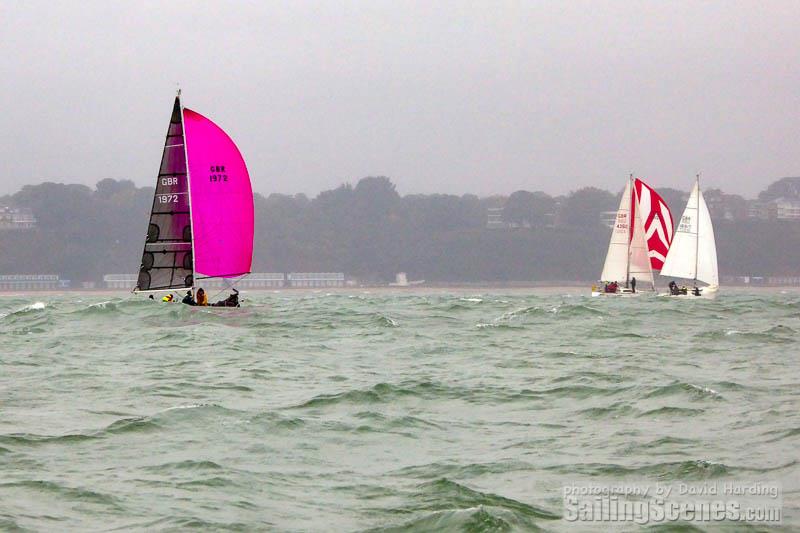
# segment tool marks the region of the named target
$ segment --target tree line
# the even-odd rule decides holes
[[[256,228],[253,270],[265,272],[343,272],[368,284],[392,281],[396,272],[406,271],[410,279],[425,279],[431,282],[578,281],[595,279],[601,270],[611,230],[602,222],[602,213],[617,209],[620,194],[592,187],[580,189],[556,198],[541,192],[518,191],[507,197],[439,194],[401,196],[387,177],[366,177],[354,184],[345,184],[311,198],[305,195],[255,194]],[[152,187],[138,187],[130,180],[103,179],[93,189],[83,185],[52,183],[25,186],[18,192],[0,199],[0,205],[31,208],[38,222],[34,230],[0,231],[0,274],[27,273],[54,273],[75,281],[97,281],[106,273],[135,273],[138,268],[154,193]],[[717,218],[715,226],[721,275],[790,275],[800,273],[800,223],[791,221],[759,220],[739,216]],[[673,189],[659,190],[678,218],[689,193]],[[793,184],[777,182],[761,194],[761,200],[800,194]],[[500,229],[487,228],[487,212],[502,207]],[[711,190],[707,194],[725,200],[725,205],[738,206],[738,197]]]

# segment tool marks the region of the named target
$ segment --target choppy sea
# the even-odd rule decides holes
[[[761,480],[782,485],[784,531],[800,530],[800,291],[747,291],[724,288],[714,300],[591,298],[578,289],[391,292],[387,291],[243,293],[242,309],[199,309],[123,295],[77,294],[0,296],[0,529],[45,531],[170,530],[385,531],[567,531],[577,525],[565,520],[562,487],[568,484],[685,483]],[[691,524],[698,529],[741,529],[744,523]]]

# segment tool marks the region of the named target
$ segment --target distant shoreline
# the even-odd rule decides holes
[[[372,293],[391,294],[431,294],[468,293],[476,291],[517,292],[544,292],[549,293],[560,291],[576,294],[588,294],[593,282],[579,283],[562,283],[547,284],[477,284],[419,285],[406,287],[386,286],[324,287],[299,287],[240,289],[240,293],[309,294],[329,293],[336,294],[368,294]],[[138,298],[147,298],[145,294],[135,295],[128,290],[120,289],[80,289],[13,291],[0,291],[0,297],[39,296],[53,296],[69,294],[77,295],[114,296],[118,297],[126,294]],[[792,285],[723,285],[720,290],[723,294],[728,290],[734,292],[792,290],[800,291],[800,286]],[[225,289],[221,289],[220,294],[229,292]],[[172,291],[180,293],[183,289]]]

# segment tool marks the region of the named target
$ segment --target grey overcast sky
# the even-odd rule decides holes
[[[705,184],[752,197],[775,178],[800,174],[800,7],[799,1],[475,1],[160,1],[0,1],[0,83],[3,177],[0,194],[15,191],[24,184],[55,180],[92,185],[104,177],[133,179],[139,185],[154,184],[175,88],[180,83],[186,105],[213,119],[233,137],[244,154],[257,192],[312,193],[369,175],[391,176],[401,193],[509,193],[522,188],[560,194],[587,184],[617,190],[630,170],[650,178],[652,185],[688,188],[696,170],[704,171]]]

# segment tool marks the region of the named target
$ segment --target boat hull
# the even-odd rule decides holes
[[[685,294],[659,293],[659,296],[663,297],[683,299],[710,299],[715,298],[718,292],[719,288],[718,286],[709,286],[707,287],[701,287],[699,295],[694,294],[691,289]]]
[[[591,297],[639,297],[647,293],[639,291],[633,292],[629,289],[622,289],[621,291],[609,293],[602,291],[593,290],[591,293]]]

